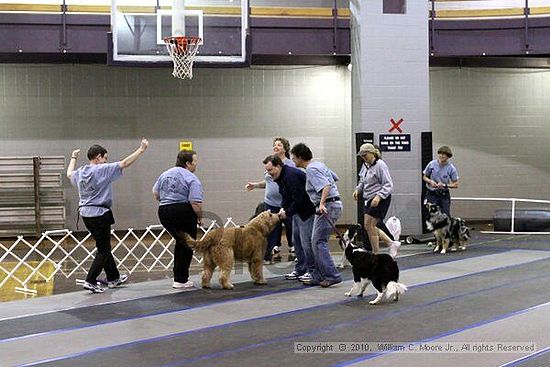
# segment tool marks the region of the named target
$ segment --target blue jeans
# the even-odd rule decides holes
[[[342,280],[340,273],[336,269],[334,262],[330,254],[328,243],[329,236],[333,232],[333,228],[331,224],[328,220],[325,215],[320,215],[316,214],[314,219],[312,239],[312,248],[314,256],[315,266],[314,272],[310,273],[313,279],[313,283],[318,283],[324,280],[332,282],[338,282]],[[335,224],[341,215],[343,206],[340,201],[326,203],[326,207],[333,224]]]
[[[314,270],[314,261],[311,243],[312,234],[314,218],[314,214],[304,221],[303,221],[297,213],[292,216],[293,240],[297,261],[295,265],[295,271],[300,275],[310,272]]]

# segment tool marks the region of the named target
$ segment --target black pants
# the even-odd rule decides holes
[[[120,275],[111,251],[110,237],[111,227],[114,222],[113,216],[111,211],[108,211],[101,216],[97,217],[82,217],[86,227],[90,232],[96,243],[97,253],[86,278],[86,281],[96,285],[97,279],[103,269],[105,270],[107,281],[112,281],[118,279]]]
[[[451,198],[448,190],[446,191],[441,191],[437,192],[433,191],[428,191],[426,194],[426,200],[431,203],[438,205],[442,212],[446,214],[451,218],[450,212],[451,202]]]
[[[193,251],[178,234],[178,232],[187,232],[191,237],[196,238],[197,234],[197,217],[192,207],[189,203],[178,203],[159,206],[158,213],[160,221],[163,226],[172,236],[176,241],[174,253],[174,282],[186,283],[189,278],[189,269],[192,259]]]

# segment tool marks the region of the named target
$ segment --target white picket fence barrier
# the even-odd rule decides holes
[[[11,246],[7,247],[0,243],[0,275],[6,275],[0,282],[0,289],[9,281],[14,281],[21,286],[14,287],[16,292],[36,295],[37,291],[28,287],[30,281],[37,278],[47,282],[51,281],[56,275],[61,274],[67,278],[74,276],[78,271],[85,272],[84,264],[88,261],[92,261],[97,250],[94,246],[92,251],[86,247],[86,241],[89,247],[95,244],[90,233],[80,240],[74,236],[72,230],[64,230],[46,231],[34,244],[28,241],[22,236],[18,236],[16,240]],[[115,230],[111,231],[112,241],[116,243],[112,249],[113,256],[119,268],[129,275],[142,269],[148,272],[159,270],[164,271],[171,269],[173,262],[173,253],[169,248],[175,241],[161,225],[149,225],[140,236],[132,227],[122,236],[118,235]],[[201,239],[214,229],[221,226],[213,220],[207,227],[198,227],[202,232]],[[53,271],[46,274],[41,270],[48,261],[52,265]],[[224,229],[230,226],[238,227],[229,216],[223,225]],[[202,263],[203,259],[193,256],[195,261]],[[15,265],[11,268],[5,267],[7,263]],[[48,248],[47,252],[41,248]]]

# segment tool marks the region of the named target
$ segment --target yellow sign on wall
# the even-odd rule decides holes
[[[193,150],[193,145],[191,141],[180,141],[179,145],[180,151],[183,150]]]

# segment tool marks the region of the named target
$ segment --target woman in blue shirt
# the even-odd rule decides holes
[[[153,187],[153,195],[159,203],[158,215],[162,225],[174,238],[176,242],[174,252],[174,277],[173,288],[181,289],[194,287],[193,281],[189,281],[189,269],[193,255],[193,251],[180,236],[177,232],[185,232],[195,239],[197,235],[197,225],[201,223],[202,213],[203,191],[200,180],[194,173],[198,164],[196,152],[191,150],[183,150],[178,153],[176,165],[160,175]]]
[[[423,181],[426,182],[427,191],[426,196],[426,200],[431,203],[438,205],[442,212],[447,214],[450,218],[450,211],[451,201],[449,189],[453,188],[454,189],[459,187],[459,178],[456,167],[449,161],[453,154],[449,146],[442,146],[437,150],[438,158],[430,162],[423,171]]]
[[[286,237],[290,254],[294,254],[294,249],[292,239],[293,235],[292,226],[292,218],[288,217],[278,224],[268,236],[268,243],[264,257],[264,264],[267,265],[272,263],[274,259],[273,254],[277,255],[280,261],[280,255],[278,255],[280,251],[282,230],[282,224],[284,224]],[[265,188],[264,202],[266,209],[278,214],[282,206],[282,199],[278,186],[267,172],[264,172],[264,180],[257,182],[248,182],[245,187],[248,192],[256,188]],[[273,139],[273,153],[281,159],[284,165],[295,167],[295,165],[290,159],[289,151],[290,147],[289,141],[283,137],[277,137]]]

